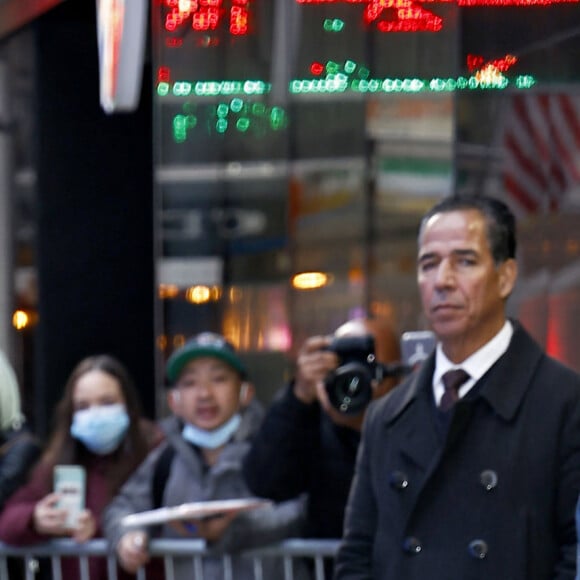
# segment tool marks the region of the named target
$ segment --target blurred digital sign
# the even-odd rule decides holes
[[[576,74],[566,63],[574,60],[575,49],[561,40],[579,0],[295,0],[262,2],[255,0],[158,0],[155,22],[157,31],[156,96],[173,107],[170,133],[175,143],[193,142],[199,134],[220,136],[233,134],[258,137],[283,133],[290,125],[291,110],[287,102],[310,103],[312,99],[344,95],[344,99],[373,95],[497,91],[511,89],[523,92],[546,82],[562,82]]]
[[[517,6],[521,7],[546,6],[557,4],[576,4],[579,0],[295,0],[298,4],[311,5],[334,5],[346,3],[350,5],[364,5],[363,19],[365,26],[375,26],[378,31],[386,33],[393,32],[416,32],[425,31],[436,32],[442,29],[444,22],[443,18],[424,7],[442,3],[456,4],[460,7],[476,7],[487,6],[492,7]],[[227,23],[230,35],[239,36],[248,34],[251,30],[250,24],[254,0],[232,0],[228,3],[224,0],[162,0],[165,12],[163,21],[165,30],[172,33],[181,27],[187,27],[204,32],[217,30],[223,22]],[[340,26],[339,20],[335,24]]]
[[[230,6],[226,8],[226,3],[221,0],[164,0],[163,4],[167,9],[164,21],[166,31],[174,31],[181,26],[189,26],[197,31],[208,31],[215,30],[223,20],[227,20],[230,34],[235,35],[244,35],[248,33],[249,13],[250,4],[254,3],[250,0],[231,0]]]

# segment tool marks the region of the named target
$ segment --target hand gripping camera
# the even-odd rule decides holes
[[[325,387],[331,404],[342,413],[350,415],[357,415],[363,411],[372,399],[373,387],[389,376],[398,376],[406,372],[406,367],[400,364],[384,365],[376,360],[374,338],[371,334],[363,336],[347,336],[335,338],[329,346],[328,350],[335,352],[339,358],[339,366],[325,377]]]

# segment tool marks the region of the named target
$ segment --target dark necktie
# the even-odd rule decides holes
[[[459,400],[458,391],[462,384],[464,384],[471,376],[463,369],[459,368],[448,371],[443,374],[442,379],[445,389],[444,393],[440,401],[439,406],[440,410],[447,411]]]

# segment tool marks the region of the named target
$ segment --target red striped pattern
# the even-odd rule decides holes
[[[580,187],[580,96],[563,94],[519,94],[511,97],[503,126],[503,148],[504,152],[503,181],[506,192],[519,214],[555,211],[561,207],[570,193]]]

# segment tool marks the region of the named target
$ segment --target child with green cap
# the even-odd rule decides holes
[[[129,572],[134,572],[149,562],[148,542],[152,529],[145,526],[127,528],[122,525],[124,516],[163,507],[179,506],[191,502],[238,499],[253,497],[242,476],[242,463],[263,415],[262,409],[253,398],[254,390],[248,382],[246,368],[232,345],[222,335],[206,332],[194,337],[172,354],[167,363],[167,374],[170,384],[167,401],[172,414],[161,423],[167,439],[151,453],[110,504],[104,515],[105,534],[115,550],[122,567]],[[219,554],[236,552],[301,534],[302,514],[302,500],[293,500],[280,504],[267,504],[248,511],[227,511],[211,518],[164,523],[160,529],[160,536],[165,538],[194,537],[205,539],[211,556],[204,558],[204,579],[216,580],[224,578],[223,561]],[[234,555],[231,561],[234,577],[238,580],[254,579],[252,559]],[[184,580],[194,577],[192,557],[175,559],[175,578]],[[283,577],[281,560],[270,557],[263,562],[265,579]],[[299,578],[303,571],[296,569],[294,577]]]

